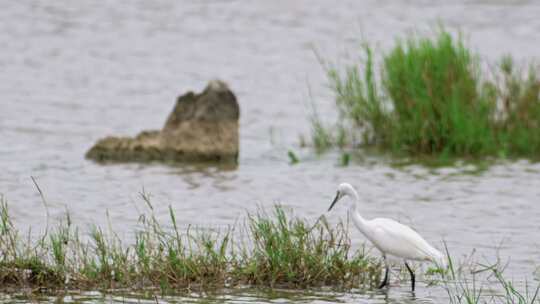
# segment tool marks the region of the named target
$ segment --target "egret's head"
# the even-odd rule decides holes
[[[339,200],[345,196],[352,195],[353,195],[354,191],[353,187],[349,184],[347,183],[341,183],[338,187],[336,194],[336,195],[329,208],[328,211],[330,211],[333,207]]]

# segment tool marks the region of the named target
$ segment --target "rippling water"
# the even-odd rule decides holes
[[[166,219],[168,206],[172,205],[184,226],[219,227],[230,224],[250,210],[280,202],[293,207],[296,213],[308,219],[315,219],[325,211],[339,181],[349,181],[359,189],[363,200],[362,211],[366,217],[388,216],[411,225],[438,246],[444,238],[456,257],[478,249],[477,255],[493,261],[496,251],[505,259],[511,258],[510,271],[516,280],[531,278],[540,256],[540,165],[522,161],[499,164],[480,174],[463,174],[467,167],[432,170],[416,166],[394,168],[370,156],[364,156],[347,168],[337,166],[338,156],[331,153],[320,157],[298,147],[299,135],[309,133],[308,114],[310,91],[324,117],[333,117],[331,92],[326,89],[324,74],[314,54],[314,48],[326,59],[346,62],[357,58],[360,42],[365,38],[382,51],[391,46],[395,38],[413,30],[429,32],[440,23],[463,32],[474,49],[491,61],[509,52],[519,59],[534,58],[540,54],[540,7],[537,1],[470,0],[452,1],[339,1],[212,1],[65,1],[5,1],[0,12],[0,192],[8,199],[14,219],[20,228],[42,229],[45,224],[45,210],[29,176],[35,176],[47,198],[51,215],[57,219],[68,209],[76,223],[83,227],[91,223],[107,224],[106,209],[113,228],[129,237],[143,205],[137,195],[142,189],[151,194],[158,217]],[[110,134],[133,135],[141,130],[161,128],[177,95],[188,90],[201,90],[207,81],[217,77],[226,80],[237,94],[241,107],[241,151],[239,168],[233,169],[131,164],[99,165],[83,159],[84,153],[97,139]],[[444,292],[435,288],[418,288],[423,295],[415,300],[402,293],[403,286],[385,295],[349,294],[315,300],[320,303],[337,301],[372,303],[444,298]],[[292,148],[301,154],[301,163],[289,166],[286,151]],[[215,301],[242,302],[245,295],[230,293]],[[249,293],[250,302],[283,302]],[[344,204],[328,216],[335,221],[345,215]],[[109,302],[116,299],[90,296],[93,302]],[[356,232],[353,240],[358,244],[365,240]]]
[[[413,303],[433,303],[432,299],[427,297],[423,298],[406,291],[393,289],[389,293],[380,291],[374,292],[370,291],[366,292],[354,291],[346,293],[325,292],[319,291],[305,291],[301,293],[289,290],[264,290],[237,289],[221,291],[219,294],[207,293],[202,294],[194,293],[181,295],[161,296],[152,292],[142,293],[118,293],[113,295],[96,292],[70,293],[60,297],[56,296],[52,297],[44,296],[33,298],[32,301],[56,301],[62,303],[179,303],[298,303],[314,303],[318,304],[341,303],[400,303],[404,304]],[[25,296],[10,295],[3,298],[0,295],[0,303],[27,303],[29,299]]]

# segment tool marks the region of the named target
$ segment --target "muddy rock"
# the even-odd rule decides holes
[[[238,157],[239,143],[238,125],[239,117],[239,106],[235,96],[224,82],[216,80],[210,82],[203,92],[198,94],[189,92],[179,97],[163,128],[155,131],[144,131],[135,137],[119,137],[109,136],[98,141],[86,154],[87,158],[99,161],[122,161],[127,162],[136,161],[166,161],[183,162],[187,161],[236,162]]]

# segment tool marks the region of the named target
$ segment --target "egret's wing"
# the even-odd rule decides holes
[[[392,255],[405,258],[418,260],[433,259],[439,258],[440,253],[430,245],[415,231],[409,227],[391,219],[382,218],[378,218],[370,221],[374,231],[375,238],[372,240],[379,249]]]

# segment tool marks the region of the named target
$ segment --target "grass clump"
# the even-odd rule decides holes
[[[492,101],[486,98],[482,92],[478,92],[479,82],[478,67],[470,51],[460,42],[455,42],[449,33],[442,33],[433,41],[427,38],[416,40],[411,38],[405,44],[400,44],[384,58],[384,68],[383,83],[394,108],[393,117],[388,117],[396,125],[389,134],[385,134],[393,148],[406,147],[411,150],[429,154],[442,152],[450,154],[467,155],[482,154],[488,152],[493,145],[494,138],[490,123],[493,112]]]
[[[540,136],[535,129],[540,123],[540,84],[536,68],[531,65],[527,77],[517,68],[510,57],[505,57],[490,76],[483,75],[478,56],[465,46],[461,37],[454,38],[448,31],[440,30],[435,37],[410,36],[404,40],[398,40],[394,48],[381,59],[380,74],[376,74],[373,51],[368,45],[364,46],[365,59],[362,65],[347,67],[344,73],[332,66],[327,66],[327,73],[336,96],[336,105],[340,114],[338,129],[346,128],[349,139],[360,136],[362,145],[371,145],[395,152],[417,155],[468,156],[476,157],[488,155],[499,156],[534,156],[540,154]],[[314,144],[318,146],[318,140],[314,137]]]
[[[140,215],[140,229],[135,232],[135,241],[127,245],[113,232],[94,227],[89,234],[81,237],[78,230],[73,227],[69,216],[37,240],[22,237],[11,221],[7,204],[4,200],[0,204],[0,290],[6,291],[24,288],[32,290],[59,290],[72,289],[95,290],[127,288],[141,289],[157,288],[164,292],[181,289],[195,289],[204,290],[243,285],[270,287],[300,287],[329,286],[340,289],[353,287],[361,284],[370,285],[379,279],[380,263],[358,252],[352,252],[347,232],[343,225],[332,227],[322,218],[313,224],[289,216],[282,207],[276,206],[273,213],[249,215],[245,226],[245,238],[237,239],[233,228],[223,232],[205,231],[189,228],[185,231],[180,231],[174,212],[170,208],[170,222],[165,229],[153,215]]]
[[[277,206],[272,217],[259,214],[249,217],[249,229],[253,248],[246,252],[243,260],[247,262],[241,270],[251,284],[260,285],[269,285],[273,287],[277,285],[286,285],[304,288],[312,286],[334,286],[350,288],[361,285],[369,285],[379,279],[380,267],[379,263],[369,259],[361,252],[351,253],[350,242],[346,228],[341,224],[336,227],[332,227],[323,219],[319,220],[314,226],[298,219],[289,219],[283,209]]]

